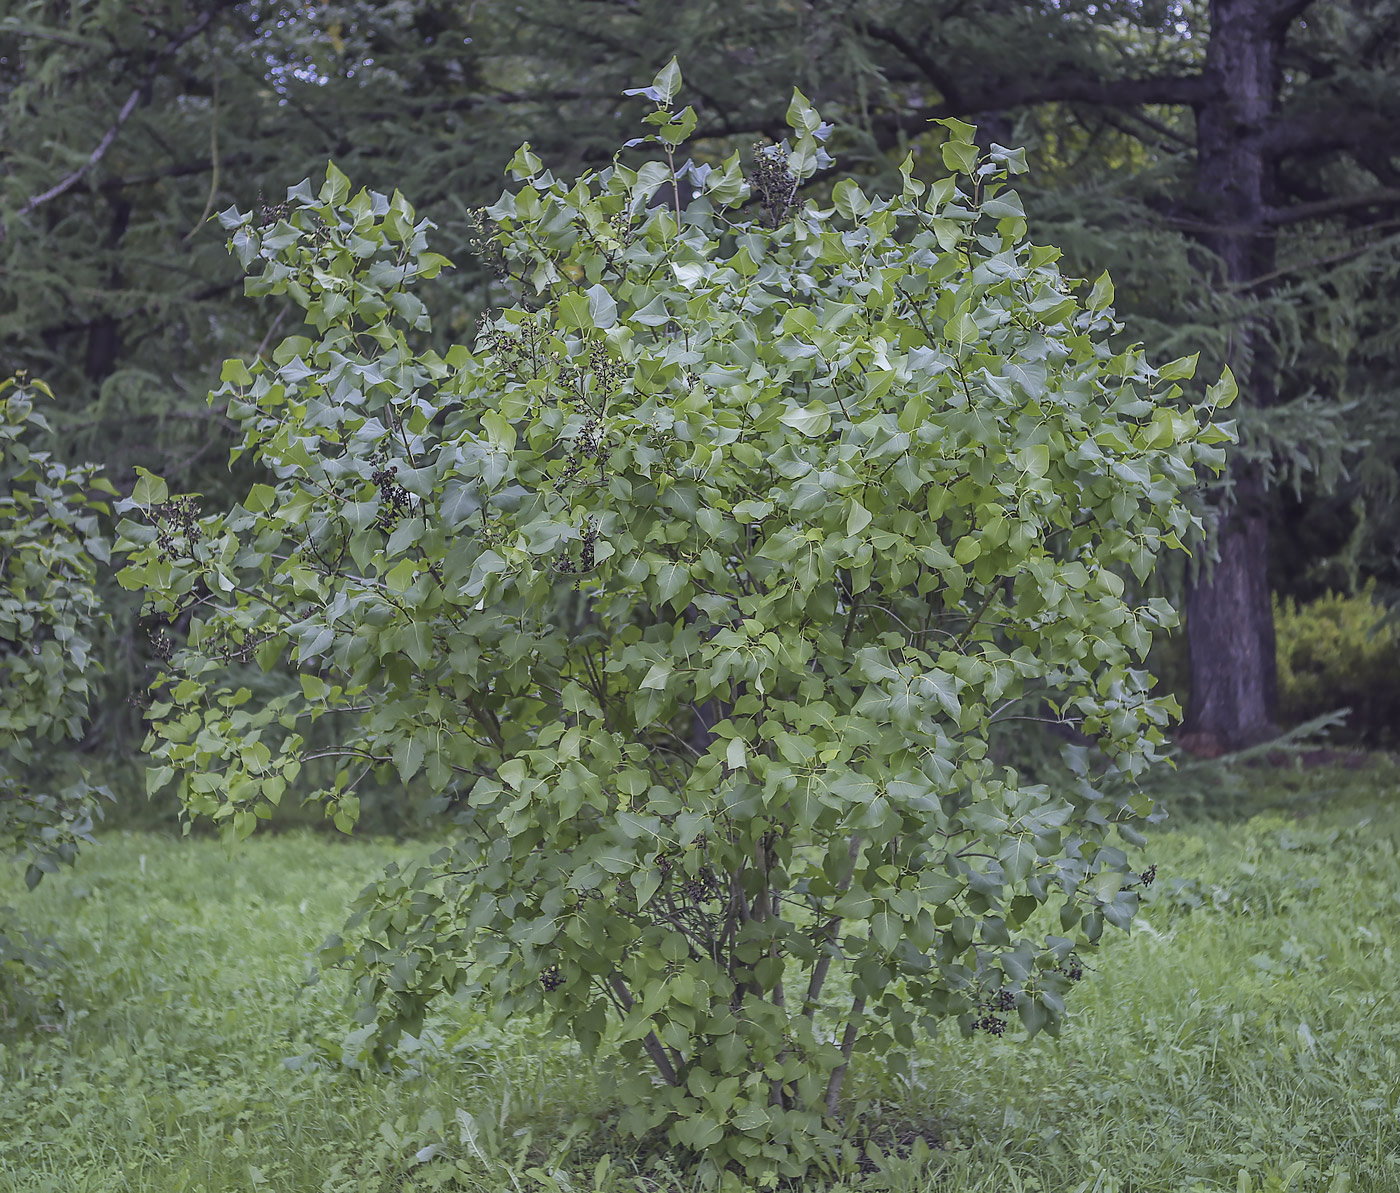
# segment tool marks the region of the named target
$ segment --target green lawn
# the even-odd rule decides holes
[[[8,1000],[0,1027],[0,1190],[321,1193],[404,1190],[665,1190],[690,1188],[685,1176],[583,1115],[600,1105],[590,1071],[571,1046],[545,1039],[526,1021],[499,1028],[468,1007],[448,1008],[395,1078],[326,1063],[351,1031],[337,974],[311,986],[311,950],[342,923],[346,902],[387,859],[413,854],[412,847],[302,835],[256,838],[230,855],[217,842],[117,833],[28,896],[17,871],[0,872],[0,902],[59,944],[66,958],[44,989],[62,1003],[37,1027]],[[903,1140],[880,1171],[836,1187],[1012,1193],[1128,1193],[1245,1190],[1393,1193],[1400,1188],[1400,789],[1395,769],[1346,774],[1319,771],[1270,780],[1281,799],[1288,785],[1304,800],[1241,823],[1185,826],[1156,833],[1146,854],[1159,876],[1133,936],[1113,940],[1079,990],[1063,1040],[944,1036],[925,1045],[908,1081],[861,1069],[855,1092],[889,1137]]]

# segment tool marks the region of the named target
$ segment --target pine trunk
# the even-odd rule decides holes
[[[1256,743],[1272,735],[1277,690],[1272,613],[1268,583],[1268,530],[1262,481],[1255,469],[1237,457],[1230,465],[1233,494],[1219,526],[1217,562],[1204,567],[1187,591],[1186,622],[1191,671],[1191,689],[1182,744],[1200,753],[1215,754]],[[1274,241],[1264,214],[1272,197],[1271,168],[1261,137],[1275,111],[1278,83],[1278,53],[1286,27],[1279,4],[1265,0],[1214,0],[1211,6],[1211,33],[1205,69],[1211,92],[1196,108],[1198,153],[1196,191],[1200,207],[1218,227],[1203,238],[1221,262],[1221,286],[1241,287],[1273,271]],[[1274,366],[1265,338],[1245,324],[1233,330],[1230,355],[1244,404],[1263,407],[1274,401]]]

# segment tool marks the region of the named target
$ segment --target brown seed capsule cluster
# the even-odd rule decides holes
[[[193,496],[182,496],[152,507],[151,515],[156,523],[158,555],[161,562],[167,563],[178,557],[188,556],[203,537],[203,530],[199,524],[200,508]]]
[[[1155,880],[1158,866],[1154,863],[1139,875],[1139,881],[1144,887],[1151,886]]]
[[[1071,957],[1066,963],[1056,967],[1056,971],[1062,974],[1072,982],[1080,982],[1084,976],[1084,971],[1079,959]]]
[[[541,334],[535,323],[527,321],[518,325],[517,331],[513,333],[499,327],[492,327],[482,334],[482,344],[490,354],[496,357],[508,368],[519,370],[527,365],[536,372],[540,362]]]
[[[596,565],[596,545],[599,534],[599,528],[595,519],[588,519],[581,532],[582,541],[577,562],[567,549],[561,549],[555,558],[555,570],[564,575],[582,576],[592,572]]]
[[[173,641],[166,630],[161,629],[150,633],[149,637],[153,654],[163,662],[168,663],[172,658],[175,650]]]
[[[1004,1015],[1015,1008],[1015,996],[1009,989],[1001,989],[990,998],[978,1003],[981,1014],[973,1023],[973,1029],[984,1031],[997,1037],[1003,1036],[1007,1029],[1008,1023]]]
[[[381,504],[377,520],[377,524],[381,530],[387,533],[392,531],[399,521],[409,513],[411,508],[411,496],[397,480],[398,465],[382,465],[371,473],[370,480],[379,488]]]
[[[263,202],[262,192],[259,190],[258,207],[259,227],[266,228],[272,226],[280,220],[286,219],[291,211],[291,204],[285,201],[273,204]]]
[[[681,890],[686,899],[693,903],[701,903],[717,898],[724,889],[708,867],[700,870],[696,876],[682,884]]]
[[[781,146],[759,144],[754,146],[755,154],[749,180],[753,197],[763,208],[768,225],[775,228],[783,223],[793,208],[799,205],[796,199],[798,181],[789,168],[787,151]]]
[[[505,280],[509,275],[509,270],[499,247],[498,238],[499,229],[495,221],[488,217],[484,208],[474,208],[467,213],[468,233],[467,250],[485,265],[498,280]]]
[[[564,977],[558,965],[550,965],[540,975],[540,984],[546,992],[552,992],[561,986],[564,982]]]
[[[627,376],[627,371],[623,361],[609,352],[606,344],[600,340],[590,341],[588,370],[592,374],[596,392],[603,394],[611,394],[620,389]]]
[[[720,896],[724,888],[709,867],[704,867],[693,877],[687,878],[679,884],[679,891],[683,898],[692,904],[700,904],[714,899]],[[664,881],[669,878],[675,870],[676,862],[671,858],[661,853],[654,857],[654,862]]]
[[[576,482],[586,465],[593,464],[601,476],[611,456],[611,449],[608,445],[606,428],[598,417],[590,417],[573,441],[573,445],[564,468],[555,482],[556,491],[561,491],[567,486]]]
[[[203,650],[211,657],[226,662],[246,663],[253,659],[255,651],[255,642],[249,640],[240,630],[237,636],[227,627],[219,627],[202,645]]]

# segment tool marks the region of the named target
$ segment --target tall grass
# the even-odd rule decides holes
[[[36,1020],[8,998],[0,1031],[0,1191],[374,1193],[392,1190],[671,1190],[691,1187],[679,1161],[611,1134],[595,1067],[527,1021],[497,1027],[471,1006],[447,1007],[389,1077],[355,1067],[362,1030],[345,1016],[344,983],[336,973],[317,981],[314,948],[342,923],[349,899],[386,861],[415,853],[414,847],[293,835],[255,839],[230,855],[214,842],[118,833],[28,898],[16,874],[0,874],[0,900],[58,943],[64,959],[35,991],[47,1011]],[[863,1172],[812,1180],[809,1188],[894,1189],[934,1193],[1258,1193],[1393,1193],[1400,1188],[1400,810],[1395,770],[1315,774],[1272,783],[1288,806],[1238,823],[1194,823],[1155,833],[1144,856],[1159,872],[1134,933],[1103,950],[1073,1001],[1073,1020],[1062,1040],[942,1036],[925,1044],[905,1078],[868,1064],[858,1069],[855,1095],[874,1131]],[[1334,794],[1318,808],[1298,802],[1323,789]]]

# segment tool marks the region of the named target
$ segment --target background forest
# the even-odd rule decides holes
[[[124,493],[141,465],[166,476],[176,490],[227,492],[231,423],[205,400],[224,357],[265,353],[289,316],[286,304],[243,300],[240,273],[208,216],[230,205],[267,210],[329,158],[371,188],[404,191],[439,228],[435,242],[457,265],[433,285],[439,342],[469,338],[483,312],[512,298],[472,250],[477,209],[497,197],[500,167],[526,138],[558,175],[604,166],[645,108],[622,90],[679,52],[698,119],[697,156],[715,161],[784,135],[783,114],[795,84],[834,122],[839,173],[887,186],[907,151],[930,178],[941,170],[931,118],[955,115],[978,125],[983,142],[1029,147],[1032,170],[1022,190],[1038,238],[1066,249],[1070,274],[1111,273],[1129,333],[1162,355],[1201,350],[1203,377],[1228,363],[1241,383],[1241,448],[1209,498],[1214,535],[1191,565],[1156,581],[1185,608],[1186,635],[1158,648],[1158,668],[1186,706],[1184,745],[1206,755],[1253,744],[1285,725],[1344,706],[1355,708],[1345,734],[1377,745],[1392,733],[1397,703],[1389,637],[1368,637],[1371,602],[1391,603],[1400,579],[1397,524],[1396,273],[1400,257],[1395,5],[1385,3],[1021,4],[541,2],[520,6],[413,1],[305,5],[10,1],[0,28],[0,85],[5,143],[0,239],[0,372],[42,376],[57,395],[56,438],[65,459],[95,461]],[[111,685],[82,746],[89,755],[128,757],[142,733],[129,698],[146,680],[151,647],[128,601],[102,649]],[[1281,689],[1275,614],[1285,615]]]
[[[803,177],[795,199],[830,207],[847,179],[878,195],[945,177],[950,118],[973,125],[983,154],[1023,146],[1029,171],[1015,181],[1034,243],[1060,247],[1067,278],[1112,277],[1118,350],[1140,341],[1156,363],[1200,352],[1190,401],[1228,368],[1238,386],[1237,439],[1219,476],[1198,468],[1199,536],[1131,590],[1181,609],[1182,627],[1154,641],[1148,666],[1185,712],[1169,735],[1179,769],[1148,781],[1184,827],[1130,836],[1144,930],[1109,950],[1069,1050],[1038,1040],[1012,1062],[992,1007],[975,1061],[942,1037],[909,1072],[857,1070],[852,1098],[879,1123],[858,1166],[903,1188],[1346,1192],[1394,1187],[1400,1064],[1385,1009],[1394,974],[1396,899],[1393,751],[1400,721],[1400,0],[685,0],[365,0],[304,4],[241,0],[0,0],[0,381],[17,377],[1,437],[51,454],[5,456],[41,503],[10,495],[2,567],[29,558],[53,523],[96,543],[107,495],[148,506],[182,492],[227,509],[257,480],[225,360],[267,363],[303,318],[290,295],[247,297],[228,229],[277,226],[335,164],[359,187],[408,196],[453,269],[426,268],[420,294],[434,321],[414,341],[423,356],[500,332],[492,318],[530,299],[504,265],[486,213],[521,142],[559,179],[645,159],[637,125],[653,105],[641,84],[675,56],[696,121],[684,153],[717,171],[736,152],[757,195],[774,145],[795,134],[793,87],[813,103],[836,168]],[[473,1012],[452,1007],[386,1064],[364,1019],[349,1027],[285,970],[277,941],[296,906],[295,949],[315,950],[373,869],[392,864],[361,912],[417,890],[392,878],[447,804],[397,758],[359,789],[359,824],[401,845],[348,845],[334,882],[304,881],[332,864],[312,836],[250,844],[251,868],[173,850],[183,811],[170,790],[146,799],[148,686],[172,658],[166,624],[105,563],[60,559],[68,610],[48,627],[58,648],[31,667],[75,749],[16,746],[33,727],[21,697],[5,693],[0,798],[26,810],[33,790],[69,788],[73,808],[102,807],[113,848],[78,886],[46,885],[18,916],[0,906],[0,982],[0,1139],[0,1180],[17,1189],[673,1188],[694,1175],[665,1156],[622,1151],[574,1111],[612,1090],[526,1016],[504,1033]],[[39,802],[0,834],[28,856],[30,888],[99,830]],[[1053,786],[1063,745],[1088,743],[1077,722],[1048,714],[993,738],[994,756]],[[23,588],[10,580],[0,637],[27,646]],[[919,1065],[956,1073],[933,1111],[920,1103]],[[288,799],[278,825],[324,827],[334,813]],[[122,1124],[75,1143],[75,1125],[120,1103]],[[270,1008],[263,1027],[220,1009],[255,997]],[[336,1085],[377,1065],[397,1074],[385,1087]],[[151,959],[148,973],[105,960],[102,944]],[[663,197],[680,212],[704,175],[692,172]],[[292,681],[246,668],[257,701]],[[311,760],[302,783],[329,788],[336,766]],[[73,607],[105,609],[88,643]],[[72,1058],[44,1048],[40,1031],[58,1032]],[[161,1093],[131,1093],[163,1064]],[[242,949],[246,973],[230,977],[222,958]],[[1180,873],[1149,893],[1159,863]]]

